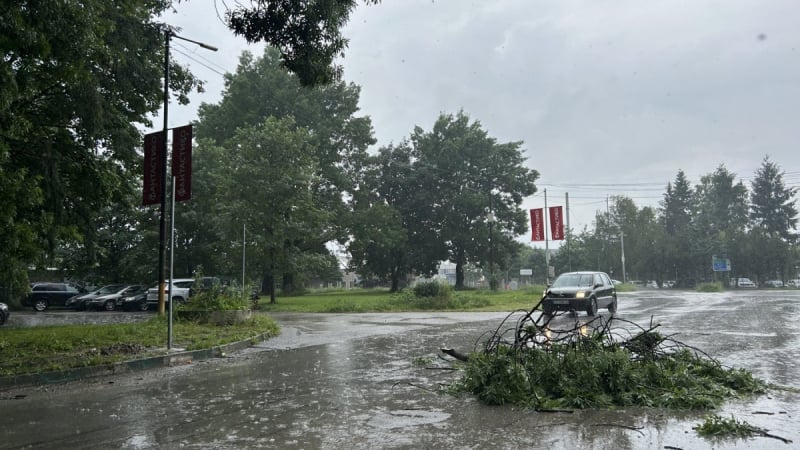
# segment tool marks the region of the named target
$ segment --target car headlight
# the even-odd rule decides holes
[[[576,294],[576,299],[583,299],[585,296],[585,292],[583,291],[578,291]]]

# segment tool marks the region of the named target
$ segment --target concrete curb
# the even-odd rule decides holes
[[[98,366],[82,367],[60,371],[46,372],[13,376],[0,377],[0,390],[15,387],[64,383],[78,380],[165,367],[187,364],[201,360],[222,357],[230,353],[245,349],[253,345],[272,337],[268,332],[248,339],[206,349],[168,353],[162,355]]]

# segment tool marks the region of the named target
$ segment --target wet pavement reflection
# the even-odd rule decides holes
[[[278,448],[282,449],[463,448],[539,448],[558,449],[591,448],[643,449],[671,447],[688,449],[791,448],[800,444],[798,393],[776,390],[767,396],[731,401],[713,414],[733,416],[795,442],[788,445],[775,439],[761,438],[717,441],[699,437],[692,430],[710,411],[675,411],[633,408],[608,411],[580,410],[569,413],[540,413],[509,406],[484,406],[468,395],[456,397],[439,393],[438,388],[459,376],[450,362],[439,358],[438,349],[444,345],[467,353],[506,317],[506,313],[434,313],[336,315],[274,314],[284,332],[278,337],[228,357],[174,367],[53,386],[17,388],[0,393],[2,413],[0,448]],[[652,321],[661,325],[660,331],[707,352],[728,366],[747,368],[767,381],[800,389],[797,320],[800,291],[756,291],[709,294],[663,290],[622,294],[618,316],[645,326]],[[577,317],[559,316],[556,321],[586,320],[585,313]]]

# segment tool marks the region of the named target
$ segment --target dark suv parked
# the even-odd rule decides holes
[[[31,289],[31,293],[22,299],[22,305],[31,307],[38,312],[44,311],[51,306],[65,306],[66,301],[73,296],[87,292],[82,288],[70,283],[60,283],[48,282],[46,283],[34,283]]]
[[[608,275],[602,272],[568,272],[558,276],[545,292],[541,302],[543,313],[549,315],[557,310],[572,311],[586,311],[587,315],[592,316],[596,315],[598,308],[607,308],[609,312],[615,313],[617,309],[617,299],[616,290],[613,283]]]

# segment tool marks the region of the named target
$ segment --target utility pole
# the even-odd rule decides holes
[[[168,149],[167,145],[168,135],[168,121],[169,87],[170,73],[169,66],[170,42],[171,38],[175,38],[190,42],[208,50],[217,51],[217,48],[206,44],[179,36],[172,31],[169,27],[165,27],[164,75],[164,101],[163,134],[161,162],[161,181],[162,179],[160,206],[159,250],[158,273],[159,283],[158,306],[158,314],[163,316],[165,312],[165,293],[166,251],[167,221],[166,217],[167,209],[167,173]]]
[[[571,258],[570,248],[571,232],[570,225],[569,202],[569,196],[568,191],[565,195],[566,222],[566,227],[567,231],[566,236],[566,247],[568,259],[568,263],[569,271],[572,271]]]
[[[493,224],[496,220],[493,212],[493,200],[491,190],[489,196],[489,213],[487,214],[487,218],[489,233],[489,282],[490,290],[496,290],[496,283],[494,279],[494,257],[493,234]]]
[[[546,285],[549,285],[550,275],[550,261],[548,229],[548,222],[547,215],[548,211],[547,202],[547,193],[546,188],[543,190],[544,194],[544,201],[543,218],[545,229],[545,250],[546,272]]]

